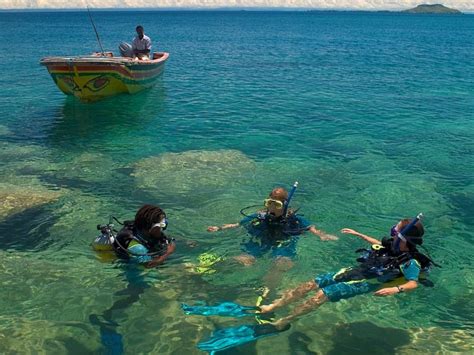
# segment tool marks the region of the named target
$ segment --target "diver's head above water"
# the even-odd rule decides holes
[[[168,223],[165,212],[158,206],[150,205],[143,205],[137,212],[135,218],[134,225],[137,231],[143,236],[147,238],[156,239],[160,239],[164,238],[163,232],[167,227]]]
[[[408,251],[415,250],[417,245],[421,245],[423,242],[424,229],[421,220],[418,220],[412,227],[407,230],[403,230],[413,221],[409,219],[403,219],[391,228],[390,234],[394,239],[394,243],[398,243],[400,251]],[[402,233],[405,240],[401,239],[399,233]]]
[[[277,187],[273,189],[268,198],[264,200],[264,205],[267,209],[268,213],[276,217],[279,217],[283,215],[284,211],[285,204],[288,198],[288,193],[283,187]]]

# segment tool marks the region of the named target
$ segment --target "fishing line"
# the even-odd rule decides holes
[[[86,6],[90,20],[96,35],[97,40],[101,49],[102,56],[105,57],[105,54],[101,41],[97,30],[92,17],[88,4],[86,4]]]

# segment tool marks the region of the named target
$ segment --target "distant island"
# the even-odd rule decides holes
[[[418,5],[417,7],[410,9],[401,11],[401,12],[406,13],[415,13],[420,14],[418,13],[437,14],[462,14],[459,10],[446,7],[444,5],[440,4],[435,4],[431,5],[427,4],[421,4],[423,5]]]

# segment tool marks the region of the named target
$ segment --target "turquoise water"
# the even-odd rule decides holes
[[[2,12],[0,18],[2,37],[0,115],[1,158],[0,263],[0,353],[101,353],[99,328],[89,317],[109,311],[123,337],[124,353],[197,354],[196,343],[218,327],[242,324],[242,320],[183,316],[179,306],[181,302],[230,300],[248,304],[255,303],[256,289],[265,283],[267,271],[273,270],[272,260],[264,257],[249,267],[223,262],[217,272],[200,275],[191,271],[198,255],[207,251],[228,256],[239,255],[245,232],[239,229],[209,235],[205,227],[238,221],[240,208],[261,203],[273,186],[300,183],[293,204],[322,230],[341,236],[338,242],[323,242],[309,235],[300,239],[294,267],[281,276],[276,292],[291,287],[320,273],[356,263],[354,250],[365,245],[360,240],[337,232],[345,226],[381,238],[400,217],[411,217],[422,211],[425,215],[426,247],[442,268],[432,271],[433,288],[421,287],[412,293],[382,299],[367,295],[325,306],[293,324],[290,331],[236,349],[227,353],[272,353],[301,354],[467,352],[472,349],[473,317],[474,112],[474,16],[439,16],[374,13],[286,12],[93,12],[105,49],[115,50],[121,40],[131,41],[136,23],[141,23],[154,42],[154,49],[171,52],[163,78],[154,89],[132,96],[122,96],[88,105],[63,96],[38,60],[44,56],[85,54],[99,49],[86,12]],[[89,247],[97,224],[107,222],[109,215],[129,220],[143,202],[160,204],[170,218],[169,232],[178,240],[178,250],[164,267],[144,272],[145,283],[134,283],[121,266],[100,260]]]

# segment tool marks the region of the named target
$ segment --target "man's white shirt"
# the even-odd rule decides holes
[[[145,35],[144,35],[142,39],[141,40],[138,36],[134,38],[133,42],[132,43],[132,49],[135,50],[151,50],[151,41],[149,37]]]

